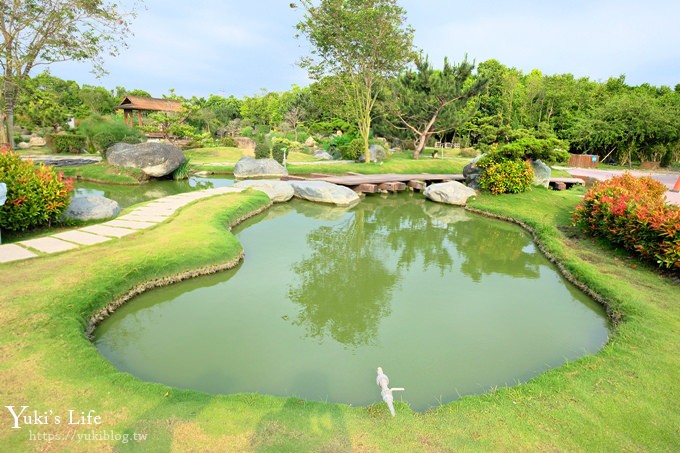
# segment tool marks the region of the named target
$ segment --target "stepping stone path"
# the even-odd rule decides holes
[[[79,248],[108,241],[116,238],[120,238],[163,222],[180,208],[194,201],[216,195],[240,192],[244,189],[229,187],[218,188],[180,194],[159,199],[136,209],[125,215],[104,223],[89,226],[44,237],[22,241],[10,244],[0,245],[0,263],[16,261]]]

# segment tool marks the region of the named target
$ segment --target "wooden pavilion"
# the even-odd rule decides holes
[[[138,126],[142,126],[142,112],[149,111],[180,112],[182,109],[181,101],[134,96],[126,96],[118,106],[114,107],[116,109],[124,110],[124,122],[130,126],[134,126],[133,119],[135,112],[137,112],[138,122]]]

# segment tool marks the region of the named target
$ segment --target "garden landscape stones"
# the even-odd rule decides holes
[[[371,162],[382,161],[387,157],[387,150],[382,145],[370,145],[369,149],[370,159]],[[365,161],[365,153],[362,153],[358,160],[361,162]]]
[[[74,197],[69,205],[62,215],[64,218],[80,220],[84,221],[88,220],[105,219],[114,217],[119,214],[121,209],[117,202],[102,196],[83,196],[79,197]]]
[[[465,166],[463,170],[463,174],[465,177],[465,182],[468,187],[472,189],[477,190],[481,189],[481,186],[479,184],[479,179],[483,170],[475,165],[486,154],[482,154],[474,158],[470,163]]]
[[[161,177],[169,175],[185,161],[185,157],[181,149],[173,145],[165,143],[147,142],[138,144],[130,144],[118,143],[112,146],[107,150],[106,155],[108,161],[111,165],[129,168],[139,168],[147,175],[153,177]]]
[[[551,171],[550,167],[545,164],[540,160],[536,160],[531,162],[534,173],[532,184],[535,186],[542,186],[548,188],[549,186],[551,175]]]
[[[333,158],[331,154],[330,154],[326,151],[319,149],[313,154],[313,157],[318,159],[325,160],[332,160]]]
[[[234,176],[238,179],[243,179],[256,177],[263,178],[278,178],[289,175],[287,169],[275,160],[270,158],[262,159],[257,159],[250,157],[242,157],[236,164],[234,170]]]
[[[443,203],[460,206],[465,206],[469,197],[476,196],[475,190],[470,188],[459,182],[455,181],[451,181],[445,183],[433,184],[427,187],[424,192],[424,196],[433,201]]]
[[[253,188],[261,191],[267,194],[272,201],[276,203],[289,201],[296,193],[289,183],[284,181],[272,180],[245,180],[235,183],[233,187],[238,188]]]
[[[289,181],[295,192],[296,197],[315,202],[333,204],[345,207],[353,206],[359,202],[360,198],[358,194],[352,190],[346,187],[322,181]]]

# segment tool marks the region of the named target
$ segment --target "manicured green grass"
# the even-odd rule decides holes
[[[462,173],[463,167],[471,160],[467,158],[433,159],[431,157],[423,156],[417,160],[412,159],[412,153],[406,152],[395,153],[381,165],[374,163],[328,163],[297,165],[292,163],[287,166],[288,170],[292,174],[324,173],[331,174],[343,174],[349,172],[354,172],[364,174],[394,173],[403,174],[416,173],[449,174]]]
[[[65,176],[73,177],[77,179],[95,182],[114,184],[132,185],[139,184],[145,179],[143,172],[139,169],[119,167],[112,166],[106,162],[77,166],[59,167],[58,170],[63,172]]]
[[[199,148],[187,150],[184,151],[185,156],[190,159],[192,165],[202,165],[214,163],[221,163],[226,162],[235,163],[245,155],[242,149],[234,147],[215,147],[213,148]]]
[[[29,405],[30,409],[64,415],[71,409],[81,411],[96,410],[103,424],[85,427],[56,424],[10,429],[12,419],[4,408],[0,431],[0,451],[52,450],[63,451],[100,451],[104,449],[152,451],[465,451],[676,451],[680,424],[680,312],[678,284],[653,270],[584,236],[570,226],[570,213],[584,191],[555,192],[536,188],[524,195],[482,196],[472,203],[473,208],[520,219],[533,228],[541,242],[576,276],[606,298],[620,319],[608,344],[598,355],[583,358],[545,373],[518,387],[497,389],[485,395],[466,397],[424,414],[412,413],[404,403],[397,403],[397,417],[391,418],[383,403],[364,408],[250,394],[211,395],[143,382],[112,367],[86,338],[83,331],[92,313],[138,284],[198,268],[223,263],[240,254],[241,246],[225,226],[248,212],[265,206],[268,200],[256,191],[210,198],[184,208],[166,223],[118,240],[57,255],[0,265],[0,358],[3,405]],[[63,435],[89,432],[93,429],[121,434],[148,434],[143,443],[114,441],[62,442],[50,444],[29,439],[29,430]]]

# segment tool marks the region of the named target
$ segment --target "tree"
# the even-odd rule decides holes
[[[395,80],[394,97],[396,105],[396,115],[403,125],[415,135],[416,143],[413,157],[417,160],[431,136],[444,134],[457,128],[469,118],[476,105],[470,105],[469,100],[481,93],[487,83],[486,79],[473,79],[472,74],[475,65],[465,60],[458,65],[451,65],[445,57],[442,71],[434,70],[427,58],[416,60],[416,71],[410,70]]]
[[[308,69],[311,79],[320,80],[329,75],[337,100],[334,105],[341,108],[337,115],[356,124],[364,144],[366,163],[370,160],[368,142],[376,101],[387,80],[395,76],[414,58],[413,45],[413,29],[405,24],[406,17],[404,9],[399,6],[395,0],[320,0],[318,7],[310,0],[299,1],[307,13],[297,25],[298,32],[306,36],[313,48],[311,55],[301,61],[301,67]]]
[[[10,145],[14,147],[13,131],[15,106],[20,89],[34,67],[64,61],[91,61],[95,73],[103,73],[103,54],[117,55],[120,47],[125,45],[123,38],[129,31],[127,19],[132,13],[123,12],[116,3],[110,3],[103,0],[52,0],[48,1],[28,0],[13,0],[0,2],[0,32],[3,36],[3,43],[0,49],[0,64],[3,70],[2,97],[5,115],[4,122],[7,128]]]

